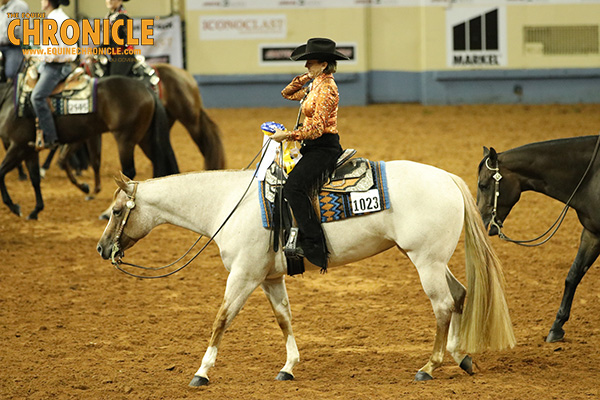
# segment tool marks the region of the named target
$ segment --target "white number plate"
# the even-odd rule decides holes
[[[67,109],[68,113],[71,114],[84,114],[89,113],[89,108],[88,101],[86,100],[68,100]]]
[[[381,210],[381,205],[379,200],[379,196],[378,189],[372,189],[365,192],[353,192],[350,194],[350,198],[352,206],[352,212],[355,214],[359,214],[367,212],[377,211]]]

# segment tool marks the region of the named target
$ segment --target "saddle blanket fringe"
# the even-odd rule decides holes
[[[353,193],[337,193],[326,191],[319,192],[319,203],[321,222],[323,223],[341,220],[352,217],[370,214],[376,212],[385,210],[390,208],[390,204],[385,167],[384,161],[369,161],[373,175],[374,184],[368,192],[353,192],[356,193],[367,193],[370,195],[360,197],[364,200],[353,198]],[[259,200],[263,227],[269,229],[273,228],[273,213],[275,205],[265,197],[265,185],[263,181],[259,181]]]

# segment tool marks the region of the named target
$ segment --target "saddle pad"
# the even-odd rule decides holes
[[[97,85],[98,79],[84,75],[78,79],[77,83],[67,85],[63,91],[49,96],[51,112],[55,115],[87,114],[97,112]],[[33,88],[29,84],[28,79],[25,74],[19,74],[17,80],[15,80],[15,109],[19,117],[35,117],[35,113],[31,101],[31,95]]]
[[[319,204],[321,223],[336,221],[348,218],[369,214],[391,208],[390,205],[385,168],[385,163],[382,161],[377,162],[369,161],[373,175],[373,186],[368,191],[340,193],[328,191],[322,191],[319,195]],[[270,229],[273,227],[273,216],[274,204],[267,199],[265,191],[265,181],[259,181],[259,200],[263,227]]]

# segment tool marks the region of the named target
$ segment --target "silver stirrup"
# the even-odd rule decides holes
[[[297,248],[298,228],[296,227],[292,227],[287,241],[284,247],[284,253],[286,257],[293,258],[299,258],[303,256],[302,252]]]

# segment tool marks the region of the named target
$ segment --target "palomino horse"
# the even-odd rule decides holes
[[[153,164],[155,177],[179,172],[167,133],[160,133],[168,129],[166,113],[154,94],[142,83],[131,79],[120,77],[111,77],[97,82],[97,100],[98,108],[96,113],[59,116],[55,117],[55,121],[60,143],[73,143],[96,137],[105,132],[112,132],[117,142],[122,169],[130,178],[136,175],[134,161],[134,147],[138,143]],[[0,167],[0,190],[4,202],[15,215],[21,215],[20,206],[12,202],[5,184],[5,175],[25,160],[36,196],[36,204],[34,209],[29,215],[28,219],[37,219],[39,213],[44,207],[40,186],[39,155],[27,144],[35,139],[35,124],[33,118],[18,118],[16,112],[11,84],[0,85],[0,136],[4,142],[10,143]]]
[[[212,120],[205,110],[197,83],[187,71],[168,64],[159,63],[153,66],[160,79],[160,99],[167,112],[169,127],[172,127],[175,121],[179,121],[186,129],[204,157],[204,169],[209,170],[225,168],[225,154],[218,125]],[[101,153],[101,139],[92,139],[86,143],[90,156],[90,162],[93,167],[96,184],[95,194],[98,190],[100,157]],[[69,146],[68,150],[61,152],[59,162],[65,170],[70,181],[84,192],[89,194],[89,188],[87,184],[78,182],[69,164],[64,161],[77,147]],[[47,169],[52,158],[48,158],[44,164]]]
[[[425,292],[431,301],[437,322],[432,356],[416,375],[416,380],[431,380],[433,371],[442,364],[445,348],[465,371],[472,374],[472,360],[466,353],[477,352],[485,348],[502,349],[513,346],[515,341],[503,289],[503,272],[486,234],[474,200],[462,179],[435,167],[407,161],[386,162],[390,209],[354,218],[323,224],[330,254],[329,267],[339,266],[366,258],[396,246],[411,260],[417,269]],[[299,361],[299,353],[292,329],[290,307],[285,285],[286,263],[281,250],[277,252],[270,250],[272,232],[262,227],[257,185],[250,186],[244,198],[242,193],[253,177],[253,171],[210,171],[175,175],[141,182],[117,179],[118,186],[110,220],[96,248],[103,258],[118,263],[125,250],[131,247],[159,224],[168,223],[186,228],[203,235],[215,236],[225,268],[229,271],[224,299],[214,322],[212,335],[201,365],[189,386],[200,386],[208,383],[208,372],[215,362],[219,345],[225,332],[252,292],[260,285],[269,300],[285,339],[288,359],[276,379],[283,380],[293,379],[293,368]],[[458,243],[464,225],[468,290],[453,276],[447,265]]]
[[[489,235],[498,235],[504,221],[524,191],[536,191],[565,203],[572,197],[568,205],[576,210],[579,220],[583,227],[578,252],[566,278],[563,297],[554,322],[546,339],[547,342],[555,342],[563,339],[565,333],[563,326],[569,318],[574,295],[579,282],[600,254],[600,212],[597,206],[598,192],[600,185],[600,159],[594,156],[595,146],[599,136],[585,136],[534,143],[515,148],[498,154],[493,148],[484,150],[484,157],[479,166],[477,203],[486,227],[490,226]],[[589,171],[583,180],[588,166]],[[575,190],[581,180],[581,185]],[[494,206],[494,196],[497,200]]]

